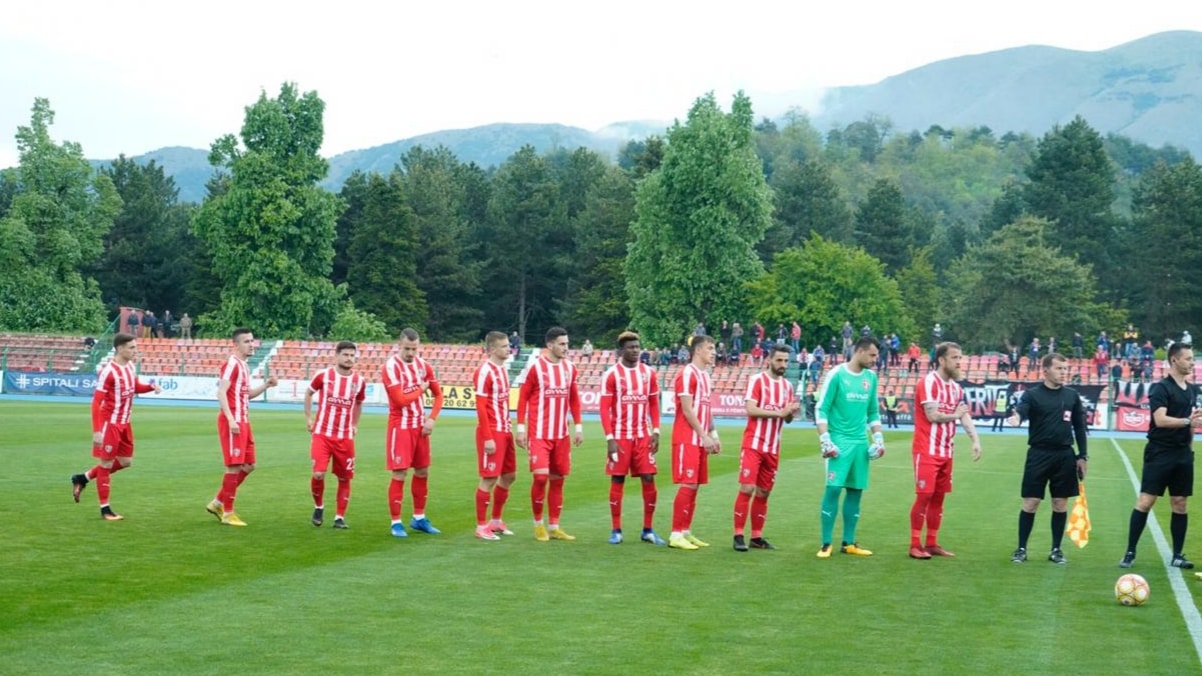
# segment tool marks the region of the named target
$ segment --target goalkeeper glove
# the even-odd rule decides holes
[[[870,460],[875,460],[884,456],[885,450],[883,435],[881,432],[875,432],[872,436],[872,442],[869,447],[868,452],[868,456]]]
[[[839,455],[839,450],[836,445],[832,442],[831,437],[829,433],[824,433],[819,437],[822,458],[837,458]]]

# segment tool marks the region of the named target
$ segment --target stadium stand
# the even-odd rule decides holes
[[[90,350],[85,344],[83,336],[33,335],[4,333],[0,335],[0,367],[9,370],[48,372],[70,372],[79,370],[85,363]]]

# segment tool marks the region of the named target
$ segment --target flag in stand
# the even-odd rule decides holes
[[[1091,526],[1084,485],[1082,481],[1079,485],[1079,495],[1075,500],[1068,519],[1067,533],[1078,548],[1084,548],[1088,543],[1088,537]]]

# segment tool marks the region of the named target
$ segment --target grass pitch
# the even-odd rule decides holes
[[[1088,487],[1093,529],[1089,546],[1078,550],[1066,539],[1068,567],[1047,563],[1049,503],[1040,509],[1028,564],[1012,565],[1025,434],[984,435],[985,459],[973,464],[962,448],[940,539],[958,558],[916,562],[907,558],[911,476],[907,433],[888,433],[889,453],[873,466],[872,485],[865,495],[858,539],[875,557],[816,559],[822,467],[812,426],[789,428],[765,534],[780,550],[734,553],[730,547],[738,433],[725,429],[726,451],[711,463],[711,483],[701,490],[693,531],[714,545],[705,551],[682,552],[636,542],[642,511],[637,482],[628,482],[625,505],[626,544],[608,546],[609,519],[600,427],[589,424],[566,488],[564,527],[579,538],[575,543],[533,541],[529,519],[528,474],[521,470],[506,512],[516,536],[495,543],[474,540],[472,419],[444,416],[436,431],[428,513],[443,535],[390,538],[382,451],[384,415],[364,414],[347,532],[331,530],[334,481],[327,481],[327,526],[310,526],[308,438],[300,411],[254,410],[259,467],[238,492],[237,512],[251,525],[243,530],[221,526],[202,509],[218,488],[221,470],[212,408],[135,407],[135,466],[113,477],[112,504],[127,520],[102,522],[91,484],[78,506],[71,501],[69,475],[91,467],[88,406],[1,401],[0,408],[6,430],[0,451],[7,467],[0,496],[5,522],[0,561],[0,673],[289,673],[781,673],[1118,673],[1197,673],[1201,665],[1150,534],[1145,534],[1135,570],[1150,582],[1152,599],[1142,608],[1122,608],[1112,597],[1134,492],[1111,440],[1094,437]],[[657,530],[666,538],[674,487],[661,475]],[[1140,440],[1124,440],[1119,443],[1138,468]],[[1196,523],[1186,550],[1202,556]],[[1154,512],[1167,532],[1167,501]],[[1186,572],[1194,605],[1201,584]]]

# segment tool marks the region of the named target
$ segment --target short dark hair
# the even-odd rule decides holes
[[[1175,357],[1185,350],[1192,350],[1192,343],[1175,342],[1168,348],[1167,355],[1167,360],[1171,361]]]
[[[113,337],[113,347],[118,348],[132,341],[136,340],[135,336],[127,333],[116,333]]]
[[[872,347],[877,347],[879,350],[879,343],[873,336],[861,336],[854,344],[854,351],[860,351]]]
[[[617,345],[618,349],[623,349],[627,343],[638,341],[640,341],[640,336],[636,332],[630,331],[624,331],[617,337]]]
[[[567,330],[558,326],[550,328],[546,333],[545,338],[545,343],[548,344],[552,343],[560,337],[567,336],[568,334]]]
[[[1043,357],[1041,364],[1044,369],[1050,368],[1056,361],[1067,361],[1066,357],[1059,353],[1049,353]]]
[[[234,329],[231,335],[232,342],[237,342],[240,336],[248,334],[253,334],[253,331],[251,329],[244,327],[239,327]]]
[[[348,349],[357,351],[357,346],[353,341],[344,340],[337,343],[335,351],[336,354]]]
[[[418,333],[415,329],[411,328],[404,328],[400,333],[400,339],[408,340],[413,341],[419,341],[420,337]]]
[[[782,344],[774,344],[770,352],[770,359],[772,354],[774,354],[778,352],[791,353],[791,349],[787,346]]]
[[[689,344],[688,349],[690,357],[694,355],[696,350],[700,345],[708,343],[713,344],[715,341],[711,336],[702,334],[693,336]]]
[[[502,332],[498,331],[489,331],[485,337],[485,342],[486,346],[490,346],[500,342],[508,344],[508,336]]]
[[[936,363],[940,359],[946,356],[951,349],[962,349],[956,342],[946,341],[936,345],[935,350],[935,355]]]

